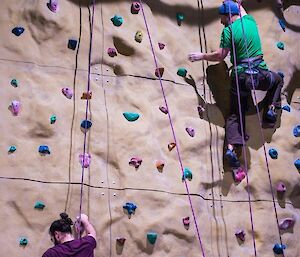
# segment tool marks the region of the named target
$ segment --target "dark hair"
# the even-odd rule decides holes
[[[65,233],[72,233],[72,229],[71,226],[73,225],[73,221],[70,219],[66,213],[61,213],[60,215],[61,219],[54,221],[51,225],[49,229],[49,233],[53,236],[55,231],[57,231]]]

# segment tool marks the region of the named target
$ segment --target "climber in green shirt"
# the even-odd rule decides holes
[[[236,57],[236,67],[233,67],[231,74],[230,107],[230,113],[226,120],[226,134],[227,148],[226,155],[232,168],[240,168],[240,163],[234,149],[240,146],[248,139],[245,129],[245,115],[247,108],[247,101],[252,89],[261,90],[267,92],[265,99],[266,106],[263,116],[263,127],[274,128],[277,117],[276,109],[281,107],[280,98],[281,91],[283,84],[283,80],[278,74],[269,70],[263,58],[263,54],[258,30],[256,22],[252,16],[247,14],[243,7],[234,1],[224,1],[219,8],[219,13],[221,17],[221,22],[224,26],[221,36],[220,45],[219,49],[211,53],[204,53],[198,52],[189,54],[188,58],[191,62],[203,60],[221,62],[230,52],[231,56],[231,62],[234,66],[234,48]],[[241,115],[240,117],[237,86],[239,87],[241,110]],[[237,73],[238,81],[236,81],[235,70]]]

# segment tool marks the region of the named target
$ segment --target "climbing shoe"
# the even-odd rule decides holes
[[[232,150],[228,149],[227,150],[225,154],[225,158],[226,157],[229,163],[230,167],[236,168],[234,167],[240,167],[240,162],[237,157],[235,153]]]

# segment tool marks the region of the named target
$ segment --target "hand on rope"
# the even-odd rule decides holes
[[[189,61],[193,62],[197,61],[204,60],[204,53],[200,52],[196,52],[194,53],[190,53],[188,56]]]
[[[77,236],[77,238],[80,238],[82,236],[83,232],[86,232],[86,234],[95,238],[96,240],[96,232],[94,228],[90,222],[88,216],[85,214],[81,214],[79,218],[79,216],[77,217],[74,225],[75,227],[75,232]]]

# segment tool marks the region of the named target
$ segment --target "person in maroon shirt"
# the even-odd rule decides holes
[[[94,228],[90,222],[87,215],[81,213],[80,219],[76,219],[81,221],[82,228],[82,232],[86,232],[85,236],[78,239],[75,239],[72,233],[72,227],[73,223],[66,213],[61,213],[60,215],[61,219],[55,221],[50,225],[49,233],[51,237],[51,241],[54,243],[54,247],[49,248],[43,255],[42,257],[94,257],[94,250],[96,247],[96,232]]]

